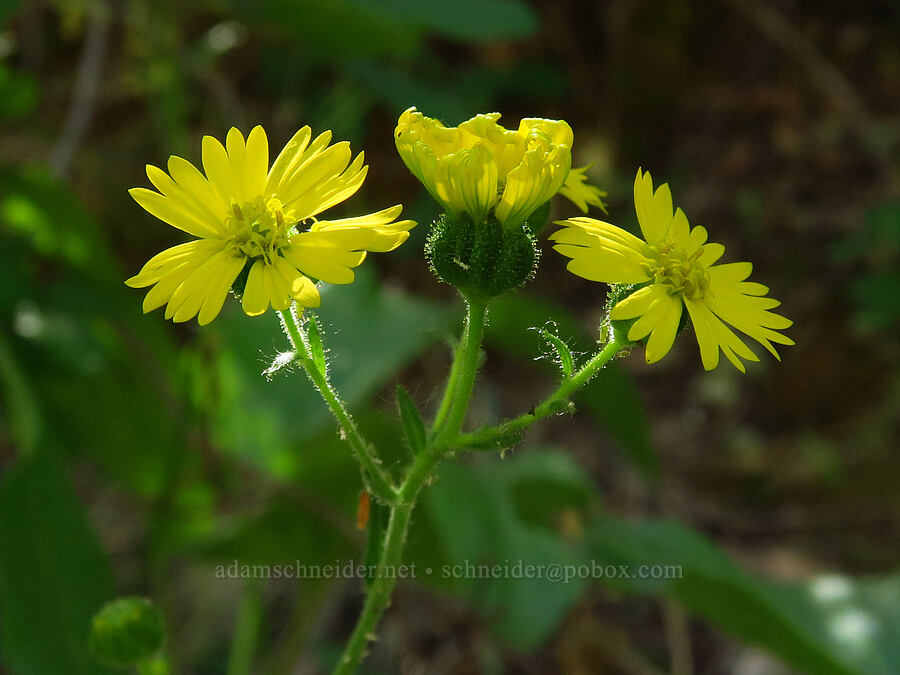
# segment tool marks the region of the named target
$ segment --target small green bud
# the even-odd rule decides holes
[[[445,213],[432,223],[425,250],[431,269],[439,279],[458,288],[467,297],[485,301],[522,285],[534,276],[540,257],[540,251],[533,233],[525,223],[517,228],[504,229],[492,215],[483,223],[475,224],[465,216],[458,219]]]
[[[90,651],[98,661],[106,665],[117,667],[125,667],[137,665],[151,659],[161,648],[164,641],[164,625],[161,613],[149,600],[138,597],[124,597],[109,602],[94,616],[89,642]]]

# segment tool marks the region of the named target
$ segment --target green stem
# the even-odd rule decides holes
[[[368,642],[375,639],[375,630],[379,620],[390,603],[391,595],[396,584],[398,567],[402,562],[402,555],[411,515],[420,492],[431,476],[432,472],[448,450],[435,442],[418,455],[398,492],[399,498],[392,508],[381,556],[377,565],[375,578],[369,588],[362,613],[337,665],[333,671],[333,675],[349,675],[354,673],[365,654]]]
[[[250,579],[245,582],[238,612],[237,623],[228,661],[227,675],[248,675],[251,671],[253,657],[257,644],[262,617],[262,585],[259,579]]]
[[[462,345],[458,343],[454,346],[453,355],[453,360],[450,371],[440,405],[434,419],[432,427],[433,434],[440,430],[445,422],[455,398],[455,394],[462,356]]]
[[[397,500],[397,491],[388,475],[382,467],[379,459],[374,455],[372,447],[362,436],[351,417],[342,400],[310,355],[298,318],[292,310],[279,311],[283,326],[294,348],[297,362],[303,366],[308,376],[321,395],[339,424],[343,435],[349,443],[361,465],[368,489],[376,498],[385,503],[392,504]]]
[[[397,493],[398,497],[392,506],[382,550],[377,565],[375,578],[369,587],[362,613],[338,663],[333,672],[334,675],[348,675],[354,672],[365,655],[369,641],[374,640],[377,624],[390,603],[391,595],[396,584],[398,566],[402,563],[402,555],[411,515],[421,491],[430,479],[434,468],[453,448],[442,439],[457,434],[464,420],[479,364],[481,344],[485,323],[486,303],[469,301],[466,324],[462,338],[455,351],[454,360],[440,407],[433,426],[432,437],[424,451],[417,455]]]
[[[491,442],[498,440],[503,436],[526,428],[536,421],[560,412],[562,405],[566,404],[573,394],[582,387],[626,345],[614,340],[608,344],[588,361],[581,369],[569,378],[565,379],[555,391],[531,411],[495,426],[469,433],[457,435],[451,442],[454,447],[481,446],[490,446]]]
[[[482,340],[484,331],[487,305],[483,302],[467,299],[467,318],[463,337],[454,362],[454,367],[458,370],[454,384],[451,370],[451,380],[448,384],[448,392],[453,388],[452,401],[443,424],[439,426],[436,419],[435,430],[437,438],[458,434],[463,424],[471,397],[479,364]]]
[[[171,671],[170,667],[164,655],[161,653],[137,664],[135,668],[137,675],[168,675]]]

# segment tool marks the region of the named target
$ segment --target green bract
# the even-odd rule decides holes
[[[484,301],[521,286],[535,274],[540,258],[540,252],[534,235],[527,225],[506,229],[491,215],[486,222],[475,224],[465,216],[457,218],[445,213],[432,223],[425,250],[432,271],[443,281],[456,287],[468,298]]]

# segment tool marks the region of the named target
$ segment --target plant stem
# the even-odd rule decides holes
[[[228,661],[227,675],[245,675],[251,672],[253,657],[257,644],[262,616],[262,586],[259,579],[250,579],[245,582],[238,612],[237,623]]]
[[[375,630],[378,622],[390,603],[391,595],[396,584],[398,568],[402,561],[402,555],[411,515],[420,492],[431,476],[433,470],[446,453],[447,447],[434,442],[417,456],[398,492],[399,498],[392,508],[382,551],[376,570],[376,576],[369,588],[362,613],[338,663],[332,675],[349,675],[354,673],[365,654],[368,642],[375,639]]]
[[[362,436],[346,408],[344,403],[325,375],[311,357],[304,337],[302,328],[295,312],[290,310],[279,311],[283,327],[294,348],[297,362],[302,366],[335,417],[344,436],[353,450],[363,470],[364,479],[370,492],[378,499],[387,504],[394,504],[398,497],[398,493],[387,473],[383,469],[380,461],[374,454],[372,447]]]
[[[482,338],[484,331],[487,306],[483,301],[467,299],[467,318],[462,340],[454,361],[454,368],[458,371],[454,382],[451,370],[451,379],[448,383],[448,393],[453,387],[452,401],[446,419],[442,425],[435,424],[436,439],[458,434],[462,427],[471,397],[479,364]]]
[[[390,603],[391,595],[396,584],[398,567],[402,562],[402,555],[411,515],[421,491],[431,478],[433,469],[453,448],[443,439],[457,434],[464,420],[478,368],[487,304],[469,300],[466,324],[461,342],[455,351],[454,360],[439,410],[433,425],[432,436],[424,451],[417,455],[397,493],[398,498],[392,505],[383,547],[376,569],[376,575],[368,590],[362,613],[338,663],[332,675],[349,675],[355,671],[365,654],[369,641],[374,640],[377,624]]]
[[[455,394],[462,356],[462,345],[458,342],[453,349],[453,360],[450,371],[440,405],[434,419],[432,427],[432,433],[435,434],[441,429],[455,399]]]
[[[582,368],[569,378],[565,379],[553,393],[531,411],[493,427],[490,427],[466,434],[460,434],[451,440],[453,447],[481,446],[489,445],[503,436],[526,428],[538,420],[560,412],[561,405],[566,404],[571,396],[583,386],[626,345],[613,340],[587,362]]]

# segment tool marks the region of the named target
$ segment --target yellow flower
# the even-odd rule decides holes
[[[353,268],[362,263],[367,251],[388,252],[406,240],[414,221],[395,221],[402,209],[400,205],[364,216],[330,221],[318,220],[314,216],[352,196],[362,184],[367,172],[362,152],[352,161],[348,142],[332,144],[329,130],[312,140],[308,125],[299,130],[281,151],[270,170],[267,136],[261,126],[254,127],[246,140],[236,128],[229,129],[225,147],[213,137],[203,136],[202,159],[205,176],[187,160],[172,155],[168,162],[168,173],[148,164],[147,176],[158,192],[143,188],[132,188],[130,193],[140,206],[161,220],[197,238],[161,252],[144,265],[140,273],[125,282],[132,287],[151,287],[142,305],[145,313],[167,304],[165,317],[181,323],[197,316],[201,326],[216,318],[234,282],[246,271],[242,300],[243,311],[252,316],[264,313],[270,305],[277,310],[287,309],[293,300],[306,307],[318,307],[321,298],[313,279],[342,285],[354,281]]]
[[[753,361],[760,360],[728,326],[734,327],[761,344],[777,358],[778,354],[772,343],[792,346],[795,342],[777,331],[791,327],[792,321],[770,311],[781,303],[766,296],[769,289],[758,283],[746,281],[753,269],[749,261],[715,265],[724,253],[724,245],[707,242],[707,231],[701,226],[691,228],[681,208],[674,212],[669,186],[665,183],[654,192],[651,176],[638,169],[634,187],[634,200],[643,240],[616,226],[588,218],[575,218],[557,223],[566,227],[550,236],[557,242],[555,249],[571,259],[566,269],[589,280],[613,284],[641,284],[641,288],[616,304],[609,315],[612,320],[634,320],[626,336],[632,342],[648,337],[645,354],[647,363],[656,362],[668,353],[674,341],[685,305],[694,327],[704,368],[710,370],[718,366],[720,349],[741,373],[746,371],[741,358]]]
[[[449,127],[410,108],[400,116],[395,132],[395,141],[399,154],[409,169],[444,208],[458,217],[465,213],[476,223],[482,223],[491,212],[505,229],[520,226],[532,213],[558,193],[567,196],[586,213],[589,203],[602,208],[601,191],[585,183],[584,169],[571,169],[572,130],[565,121],[531,118],[523,119],[516,131],[508,130],[499,124],[500,113],[479,114],[456,127]]]

